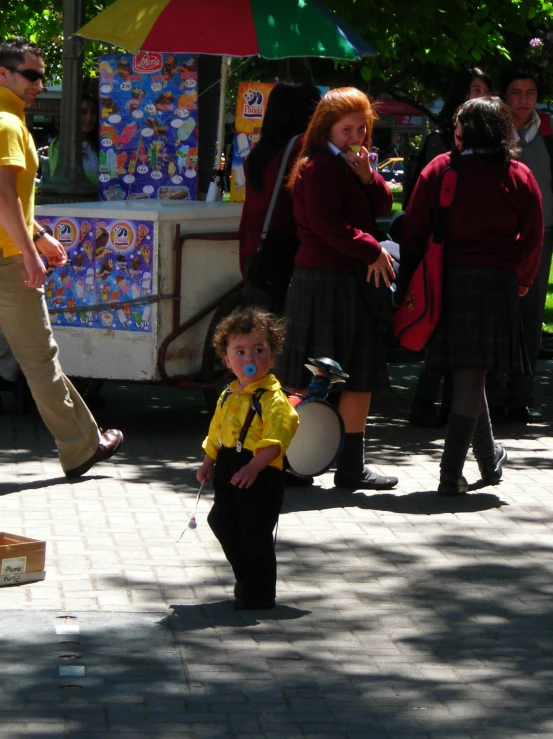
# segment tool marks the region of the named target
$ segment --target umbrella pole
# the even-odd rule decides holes
[[[225,110],[226,84],[228,69],[228,57],[222,56],[221,70],[220,93],[217,133],[217,144],[215,166],[216,171],[220,172],[221,159],[224,145],[225,127]],[[219,194],[219,186],[217,182],[211,182],[208,189],[206,200],[212,202],[216,200]]]
[[[224,144],[225,130],[225,112],[226,86],[228,70],[228,57],[222,56],[221,73],[220,96],[219,106],[218,129],[218,135],[216,161],[216,169],[219,170],[220,168],[221,161]]]

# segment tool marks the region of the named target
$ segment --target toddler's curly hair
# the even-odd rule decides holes
[[[226,355],[229,341],[233,336],[248,334],[255,331],[266,335],[271,350],[277,355],[281,352],[285,337],[285,322],[273,314],[256,307],[248,307],[234,311],[220,322],[215,329],[212,344],[220,358],[224,360]]]

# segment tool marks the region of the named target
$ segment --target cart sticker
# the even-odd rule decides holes
[[[22,557],[3,559],[1,562],[1,566],[0,575],[15,575],[24,574],[26,567],[26,556]]]
[[[239,86],[237,94],[237,101],[235,125],[235,132],[232,151],[232,173],[230,198],[232,202],[243,202],[245,197],[245,187],[244,166],[245,160],[259,139],[263,117],[265,112],[268,98],[275,83],[242,82]]]
[[[99,163],[100,200],[150,199],[195,200],[197,196],[198,97],[197,56],[185,54],[163,54],[157,53],[140,53],[136,56],[112,54],[102,57],[99,65],[100,79]]]
[[[51,320],[54,325],[142,332],[151,332],[152,306],[152,287],[154,224],[148,221],[93,219],[94,218],[71,219],[49,216],[42,216],[37,219],[42,225],[50,227],[54,234],[66,234],[68,263],[56,269],[49,268],[44,287]]]

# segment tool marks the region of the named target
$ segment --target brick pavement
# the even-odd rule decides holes
[[[507,444],[511,461],[500,486],[478,489],[456,502],[436,498],[441,433],[409,427],[403,421],[417,367],[394,366],[394,393],[375,401],[366,447],[385,472],[397,471],[401,484],[390,494],[353,494],[332,489],[332,475],[322,476],[312,490],[288,489],[278,534],[279,606],[273,613],[235,613],[230,606],[233,578],[205,520],[211,494],[200,500],[197,530],[190,530],[176,543],[195,502],[199,444],[209,419],[195,393],[111,384],[103,392],[107,407],[97,412],[100,422],[119,424],[127,435],[122,454],[76,483],[62,478],[49,437],[35,416],[15,416],[8,411],[0,416],[0,529],[47,540],[47,577],[44,582],[0,590],[1,664],[0,737],[156,737],[344,737],[383,738],[553,737],[553,612],[553,479],[551,425],[498,427],[497,436]],[[552,419],[551,363],[539,377],[540,397]],[[477,467],[472,458],[465,469],[470,482],[477,480]],[[57,634],[60,624],[72,624],[79,633]],[[60,674],[76,667],[84,669],[84,677]]]

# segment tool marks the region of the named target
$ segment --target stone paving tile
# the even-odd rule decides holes
[[[235,613],[230,606],[234,579],[206,523],[212,492],[200,499],[197,530],[183,530],[198,493],[194,476],[208,419],[189,395],[164,389],[105,387],[106,407],[97,413],[102,422],[123,427],[127,441],[113,464],[101,465],[82,480],[70,484],[60,473],[50,438],[36,417],[6,413],[0,416],[0,511],[2,529],[47,540],[46,581],[0,590],[1,679],[0,737],[180,737],[331,737],[458,739],[553,737],[553,617],[550,606],[553,589],[553,444],[550,425],[497,427],[496,432],[509,449],[510,461],[500,486],[478,489],[460,500],[439,500],[435,494],[443,432],[411,428],[403,421],[415,372],[395,367],[395,394],[375,401],[367,435],[367,457],[401,479],[398,489],[385,494],[333,490],[331,472],[319,477],[313,489],[288,489],[278,532],[279,606],[273,613]],[[59,683],[60,641],[78,641],[86,676]],[[55,617],[74,614],[82,630],[77,636],[55,636]],[[548,374],[537,376],[546,417],[553,418],[553,388]],[[471,483],[477,479],[477,466],[471,457],[465,470]]]

